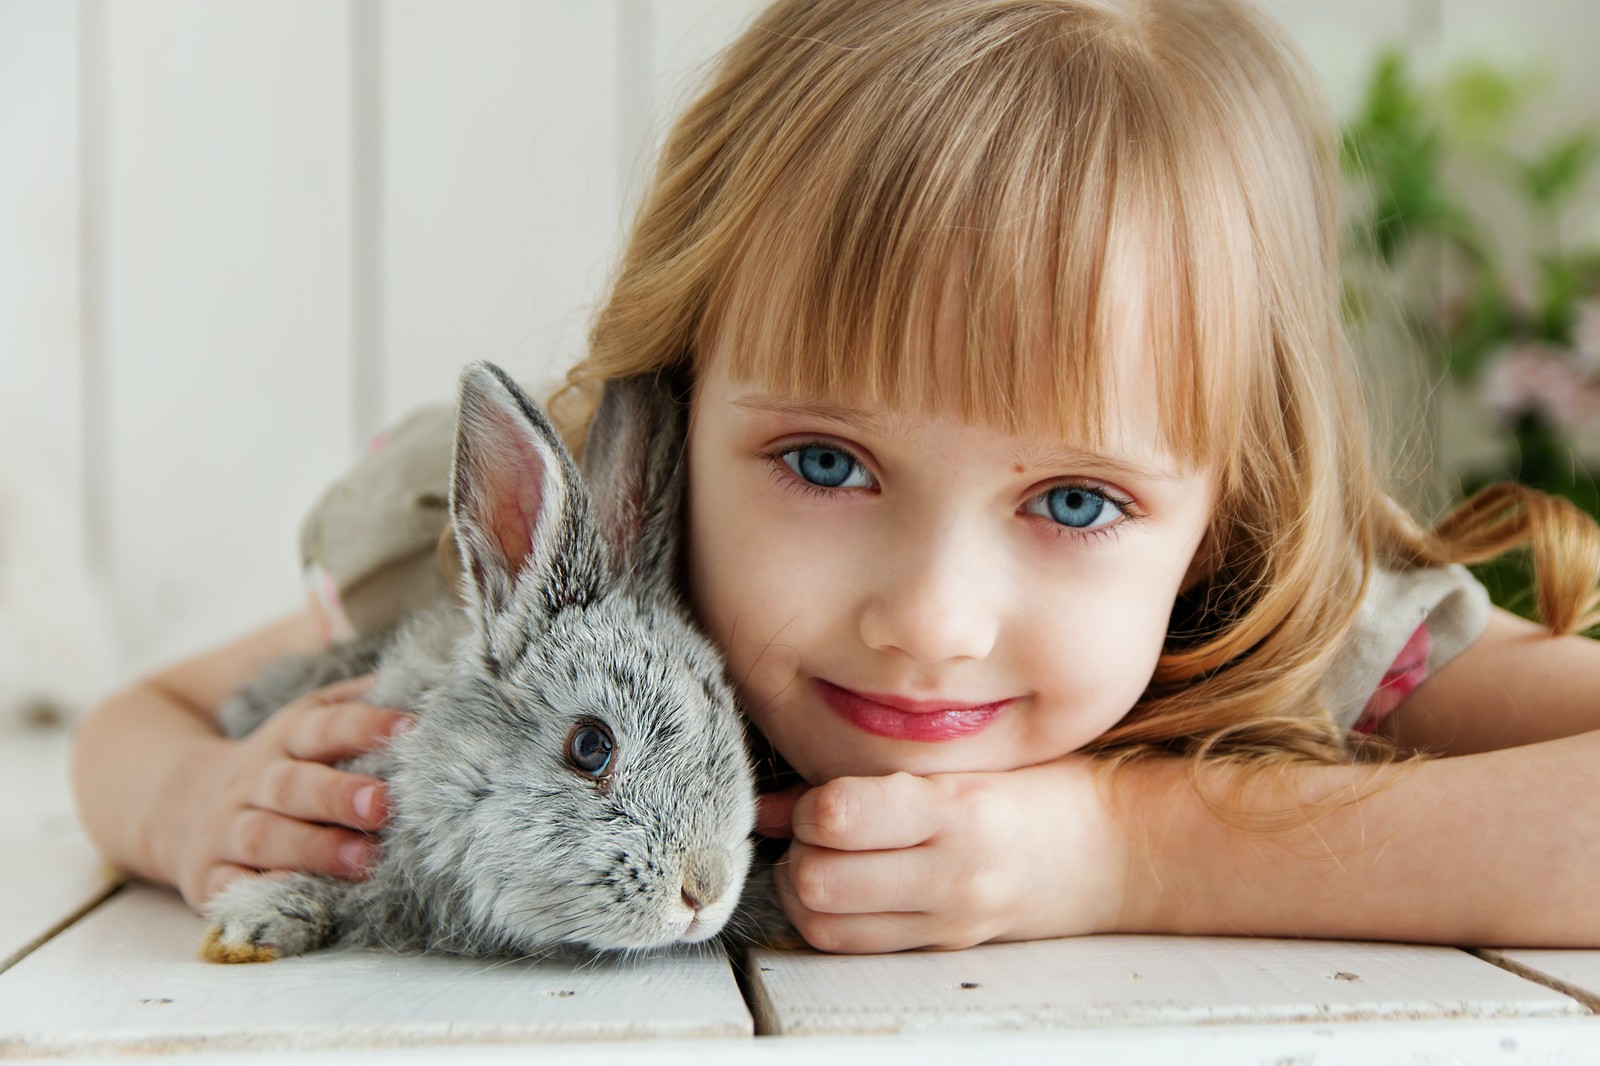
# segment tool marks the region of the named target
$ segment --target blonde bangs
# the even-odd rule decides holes
[[[695,350],[725,361],[730,374],[781,392],[864,399],[1102,447],[1119,385],[1149,388],[1146,375],[1126,366],[1130,350],[1151,360],[1157,399],[1156,438],[1170,455],[1193,466],[1233,460],[1238,425],[1214,415],[1223,396],[1236,395],[1251,346],[1265,343],[1239,276],[1251,274],[1248,243],[1212,263],[1200,252],[1249,224],[1215,216],[1226,195],[1188,203],[1183,171],[1195,167],[1191,127],[1125,18],[1042,5],[990,5],[964,63],[952,64],[939,25],[913,25],[879,63],[843,67],[857,80],[833,87],[834,103],[815,124],[782,130],[795,141],[769,146],[769,158],[782,159],[708,300]]]

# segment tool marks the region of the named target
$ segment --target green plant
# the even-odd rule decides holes
[[[1346,309],[1354,319],[1380,312],[1398,291],[1414,294],[1400,312],[1418,349],[1432,359],[1435,372],[1477,389],[1496,415],[1505,438],[1503,463],[1461,473],[1464,492],[1507,477],[1562,496],[1600,517],[1600,489],[1573,447],[1578,430],[1600,416],[1600,245],[1574,245],[1564,236],[1571,211],[1600,170],[1600,130],[1592,122],[1557,134],[1531,148],[1514,146],[1530,111],[1551,86],[1538,72],[1511,72],[1484,61],[1460,63],[1431,84],[1414,76],[1403,53],[1392,48],[1377,55],[1360,105],[1343,129],[1342,156],[1354,203],[1347,239]],[[1526,261],[1508,262],[1461,189],[1463,175],[1500,183],[1519,205],[1531,248]],[[1526,561],[1513,556],[1483,570],[1496,601],[1526,613]]]

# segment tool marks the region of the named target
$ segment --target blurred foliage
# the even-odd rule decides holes
[[[1507,72],[1482,61],[1461,64],[1430,85],[1412,74],[1403,52],[1392,48],[1377,56],[1360,105],[1342,131],[1341,157],[1350,184],[1362,195],[1346,237],[1359,276],[1363,258],[1381,265],[1383,293],[1419,250],[1432,249],[1448,258],[1463,290],[1445,296],[1457,306],[1420,309],[1419,338],[1442,357],[1442,368],[1461,380],[1473,380],[1482,369],[1486,350],[1508,341],[1538,339],[1567,344],[1579,301],[1600,294],[1600,246],[1562,247],[1562,225],[1567,210],[1590,186],[1600,165],[1600,127],[1590,122],[1520,155],[1505,143],[1549,80],[1538,73]],[[1536,247],[1532,264],[1504,264],[1484,224],[1466,204],[1458,185],[1467,171],[1500,181],[1522,202]],[[1371,301],[1360,292],[1347,292],[1347,305],[1355,316],[1372,312]],[[1519,299],[1517,281],[1531,282],[1533,299]]]
[[[1569,374],[1575,388],[1600,388],[1600,351],[1592,336],[1579,338],[1580,323],[1600,321],[1600,245],[1570,245],[1569,210],[1591,187],[1600,167],[1600,128],[1593,122],[1564,130],[1529,148],[1530,115],[1554,86],[1541,71],[1512,71],[1481,60],[1461,63],[1431,81],[1414,75],[1403,52],[1392,48],[1376,56],[1360,105],[1342,130],[1341,159],[1354,201],[1346,243],[1345,311],[1355,320],[1393,308],[1397,293],[1427,291],[1399,311],[1419,349],[1433,360],[1433,370],[1458,382],[1500,387],[1503,462],[1462,475],[1464,493],[1508,477],[1567,498],[1600,517],[1600,490],[1572,444],[1579,405],[1555,402],[1541,406],[1532,387],[1516,391],[1517,372],[1530,366]],[[1467,180],[1497,184],[1518,204],[1531,242],[1527,262],[1507,262],[1462,191]],[[1496,602],[1525,614],[1531,610],[1527,558],[1514,554],[1481,569]]]
[[[1344,129],[1340,145],[1345,172],[1365,184],[1371,200],[1364,219],[1350,231],[1356,245],[1392,268],[1417,237],[1426,237],[1450,244],[1475,257],[1481,253],[1476,224],[1444,179],[1445,145],[1437,102],[1417,85],[1410,76],[1403,53],[1393,49],[1379,55],[1359,113]]]

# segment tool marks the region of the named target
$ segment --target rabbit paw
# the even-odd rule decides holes
[[[266,962],[320,948],[334,937],[335,927],[332,893],[327,883],[299,874],[281,878],[242,878],[219,894],[205,909],[213,924],[201,941],[200,956],[207,961],[218,963]]]

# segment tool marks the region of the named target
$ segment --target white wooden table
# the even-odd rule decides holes
[[[66,784],[66,736],[58,734],[0,735],[0,1058],[54,1057],[121,1062],[181,1052],[191,1061],[394,1062],[583,1057],[585,1063],[851,1062],[936,1064],[1070,1059],[1074,1062],[1600,1062],[1600,952],[1484,951],[1406,945],[1235,939],[1102,937],[871,957],[757,951],[741,985],[727,959],[704,953],[585,964],[398,957],[345,948],[265,965],[226,967],[202,963],[195,951],[204,924],[170,892],[115,881],[75,826]]]

